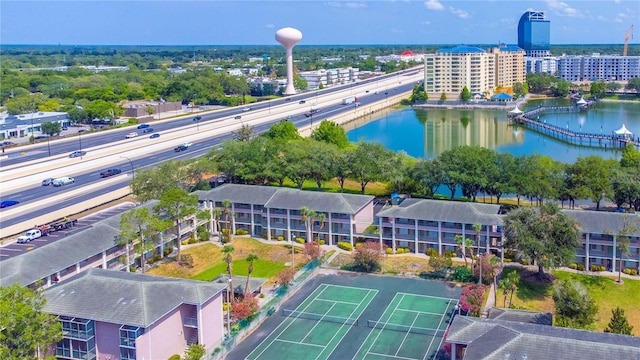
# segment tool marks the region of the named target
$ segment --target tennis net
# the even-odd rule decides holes
[[[446,330],[442,330],[410,326],[390,323],[386,323],[373,320],[368,320],[367,323],[368,327],[376,329],[389,330],[397,331],[407,333],[412,333],[424,335],[438,336],[439,337],[444,336]]]
[[[306,319],[318,321],[323,321],[337,323],[341,324],[354,326],[358,326],[358,322],[357,318],[348,318],[329,315],[324,314],[308,313],[297,311],[298,310],[282,309],[282,315],[284,316],[296,318]]]

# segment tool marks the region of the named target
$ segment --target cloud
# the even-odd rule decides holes
[[[432,23],[429,21],[421,21],[420,24],[425,25],[429,25]]]
[[[367,7],[366,3],[362,2],[344,2],[332,1],[334,2],[329,2],[326,4],[332,7],[343,8],[341,7],[353,9],[361,8],[365,8]]]
[[[619,0],[614,0],[614,3],[619,4],[622,2]]]
[[[425,7],[430,10],[444,10],[444,6],[437,0],[427,0],[425,3]]]
[[[265,26],[266,28],[270,29],[274,28],[274,24],[268,23],[270,24],[266,24]]]
[[[581,17],[584,15],[580,11],[576,9],[571,7],[567,4],[561,1],[555,0],[545,0],[547,5],[555,14],[559,16],[574,17]]]
[[[449,7],[449,10],[455,15],[462,19],[467,19],[469,18],[469,14],[465,11],[460,9],[452,8],[454,7]]]

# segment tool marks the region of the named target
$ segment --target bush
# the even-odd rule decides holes
[[[180,242],[182,243],[180,244],[184,245],[188,245],[189,244],[189,240],[184,240]]]
[[[569,268],[572,269],[576,270],[577,268],[577,264],[575,263],[573,263],[569,265]]]
[[[353,251],[353,247],[350,243],[346,242],[338,242],[337,245],[340,249],[348,251]]]
[[[525,258],[523,258],[520,260],[521,264],[526,266],[530,265],[529,259]]]
[[[170,356],[168,360],[181,360],[181,356],[177,354],[173,354],[175,355]]]
[[[598,272],[599,271],[605,271],[606,269],[606,267],[601,265],[593,264],[591,264],[590,267],[590,271]]]
[[[163,254],[165,257],[169,255],[173,252],[173,249],[171,248],[164,248],[163,250]]]
[[[325,245],[325,240],[320,239],[316,239],[313,241],[317,244],[321,245]]]
[[[625,268],[622,272],[628,275],[638,275],[638,270],[633,268]]]
[[[264,239],[267,239],[268,237],[268,232],[266,230],[262,230],[260,233],[260,237]]]
[[[452,258],[457,257],[457,253],[453,251],[449,250],[446,250],[445,252],[445,256],[448,257]]]
[[[277,241],[284,241],[284,237],[282,236],[278,236],[277,239]]]
[[[300,244],[304,244],[306,243],[305,239],[300,237],[296,237],[295,239],[295,243],[296,242]]]
[[[182,254],[181,257],[181,264],[187,267],[192,268],[193,266],[194,260],[192,255],[188,254]]]
[[[468,282],[472,280],[473,279],[472,270],[465,266],[456,266],[453,271],[451,275],[452,280],[460,282]]]
[[[264,298],[265,296],[265,294],[263,293],[261,293],[257,296],[260,298]]]
[[[246,230],[241,228],[237,228],[235,234],[238,235],[247,235],[250,233]]]
[[[577,266],[577,270],[580,271],[585,271],[585,265],[582,263],[578,263],[576,264]]]
[[[209,241],[210,237],[210,234],[207,228],[203,226],[201,226],[197,228],[197,236],[199,240],[205,242],[205,241]]]
[[[396,248],[396,253],[398,254],[409,253],[411,252],[409,248],[398,248],[397,250]]]
[[[197,242],[197,241],[194,237],[190,237],[188,241],[188,244],[193,244]]]
[[[438,250],[434,248],[428,248],[426,252],[426,255],[430,257],[439,255],[438,254]]]
[[[393,249],[388,247],[385,251],[387,252],[385,253],[390,255],[393,254]]]
[[[152,258],[147,259],[147,264],[152,264],[161,260],[161,256],[158,254],[155,255],[151,257]]]

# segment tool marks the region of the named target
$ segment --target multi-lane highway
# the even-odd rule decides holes
[[[22,223],[32,225],[29,220],[40,214],[45,214],[127,186],[131,178],[132,169],[139,169],[155,165],[169,159],[182,159],[200,156],[232,136],[232,132],[244,124],[252,126],[258,134],[265,131],[276,122],[286,117],[299,128],[308,127],[314,119],[317,124],[322,119],[349,111],[354,111],[353,105],[341,105],[341,99],[350,95],[357,96],[361,108],[399,93],[409,92],[422,76],[417,70],[372,79],[341,87],[306,93],[265,103],[251,104],[251,111],[243,111],[243,107],[219,110],[212,113],[200,113],[201,121],[193,122],[193,116],[177,119],[151,123],[155,133],[162,134],[158,139],[149,139],[149,134],[143,134],[133,139],[125,139],[125,135],[133,130],[128,128],[82,135],[82,149],[88,152],[84,158],[68,159],[68,153],[79,149],[78,138],[60,140],[50,143],[52,157],[48,157],[47,145],[33,145],[19,150],[25,155],[10,155],[0,161],[2,192],[1,198],[21,201],[18,205],[2,210],[0,221],[0,229]],[[76,183],[62,187],[40,186],[41,179],[59,176],[73,176]],[[100,178],[100,172],[109,167],[120,167],[124,172],[117,176],[105,179]],[[194,143],[186,152],[174,152],[173,148],[185,140]],[[320,112],[310,117],[303,115],[313,107]],[[0,237],[11,235],[2,231]]]

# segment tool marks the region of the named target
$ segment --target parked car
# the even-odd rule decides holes
[[[68,127],[65,126],[60,129],[63,131],[69,130],[68,129]]]
[[[149,128],[150,125],[145,123],[141,124],[140,123],[137,127],[138,129],[142,129]]]
[[[47,186],[52,185],[54,178],[47,178],[42,181],[42,186]]]
[[[56,187],[58,187],[74,183],[75,182],[74,178],[70,177],[61,177],[53,180],[52,185]]]
[[[119,174],[122,172],[121,169],[115,168],[110,168],[100,173],[100,176],[103,178]]]
[[[138,136],[138,133],[136,132],[131,132],[127,134],[126,137],[127,138],[133,138]]]
[[[78,133],[82,133],[87,131],[87,129],[80,129],[79,128]]]
[[[2,141],[4,142],[0,142],[0,146],[5,147],[12,146],[16,144],[10,141]]]
[[[143,133],[150,133],[154,131],[154,129],[149,127],[150,128],[145,128],[143,131]]]
[[[25,232],[24,234],[17,238],[17,242],[20,243],[26,243],[41,237],[43,235],[42,234],[41,230],[37,229],[33,229]]]
[[[19,201],[13,200],[4,200],[0,202],[0,208],[4,208],[9,207],[14,205],[19,204]]]
[[[87,154],[86,153],[85,151],[74,151],[68,156],[71,158],[81,157]]]
[[[157,138],[161,136],[159,135],[161,134],[155,133],[151,135],[150,138],[151,139]]]

